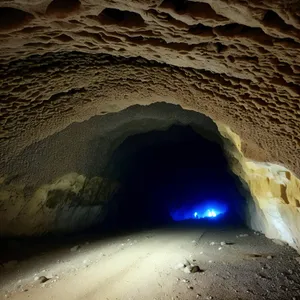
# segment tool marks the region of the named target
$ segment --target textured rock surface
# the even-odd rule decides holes
[[[183,110],[178,106],[161,103],[145,107],[141,106],[135,106],[118,113],[101,116],[96,116],[87,121],[80,123],[74,123],[62,131],[36,143],[28,147],[8,164],[4,166],[2,170],[6,175],[0,183],[0,217],[1,223],[0,234],[6,235],[33,234],[38,234],[50,231],[73,231],[83,228],[100,221],[105,215],[107,207],[106,203],[111,199],[117,187],[116,183],[117,175],[111,169],[119,170],[119,166],[113,159],[113,155],[116,150],[128,136],[154,130],[165,130],[175,123],[186,125],[190,124],[202,135],[221,143],[217,127],[211,119],[198,113]]]
[[[224,137],[229,159],[231,162],[232,170],[242,179],[245,189],[249,190],[250,194],[245,195],[247,199],[246,213],[247,217],[247,222],[250,228],[265,233],[267,237],[285,242],[300,252],[300,180],[293,175],[289,170],[281,166],[270,163],[260,163],[246,159],[241,151],[241,142],[238,136],[229,129],[220,124],[219,127],[220,131]]]
[[[1,223],[0,232],[0,236],[27,235],[35,235],[44,234],[50,232],[72,232],[84,229],[104,219],[107,212],[107,201],[111,199],[118,186],[116,182],[109,181],[100,177],[94,177],[89,179],[82,175],[75,173],[69,173],[59,178],[50,184],[44,184],[35,189],[31,186],[25,185],[15,185],[8,182],[3,182],[0,186]]]
[[[300,35],[300,5],[298,0],[284,1],[194,1],[99,1],[85,0],[46,1],[2,0],[0,6],[0,57],[2,64],[0,69],[2,109],[1,114],[2,123],[1,162],[6,161],[26,145],[50,134],[59,131],[74,121],[81,121],[97,114],[119,110],[135,103],[144,104],[159,101],[179,103],[184,107],[205,113],[215,120],[225,123],[242,137],[244,155],[257,160],[280,162],[300,175],[299,157],[300,153],[299,111]]]
[[[2,184],[18,179],[11,178],[18,169],[19,185],[35,177],[41,172],[43,163],[35,159],[38,152],[20,163],[15,158],[34,147],[41,140],[59,132],[74,122],[86,121],[92,116],[115,112],[135,104],[147,104],[164,101],[180,105],[184,108],[204,113],[219,124],[224,123],[242,139],[238,146],[243,171],[242,176],[256,199],[257,224],[272,237],[283,238],[279,231],[272,231],[262,208],[273,209],[261,202],[271,196],[273,203],[280,203],[280,214],[293,238],[299,236],[299,214],[298,183],[292,172],[300,177],[300,75],[300,0],[227,1],[215,0],[196,1],[172,0],[149,1],[43,0],[2,0],[0,4],[0,71],[1,127],[0,160]],[[61,167],[66,172],[45,172],[39,180],[44,184],[75,171],[66,164]],[[37,150],[55,163],[55,154],[45,145]],[[282,164],[293,172],[268,165],[253,165],[253,160]],[[276,178],[278,172],[288,174],[287,183],[275,183],[270,178]],[[261,195],[257,190],[261,180],[267,185]],[[285,238],[291,245],[299,247],[299,240]],[[245,157],[252,160],[248,165],[244,161]],[[292,190],[291,194],[285,194],[285,190]],[[261,176],[258,182],[255,176]]]

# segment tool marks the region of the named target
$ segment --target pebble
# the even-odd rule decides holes
[[[187,279],[182,279],[182,282],[187,283],[191,282]]]
[[[48,281],[50,279],[44,276],[39,276],[41,277],[36,276],[34,279],[34,281],[39,281],[39,283],[44,283]]]
[[[215,242],[211,242],[210,244],[211,246],[215,245]]]
[[[188,286],[188,290],[189,289],[193,290],[194,288],[192,286]]]
[[[191,273],[196,273],[201,271],[199,266],[192,266],[190,270]]]
[[[222,247],[219,247],[218,250],[222,250]]]
[[[223,241],[219,244],[221,244],[221,246],[225,246],[227,243]]]
[[[270,255],[266,257],[268,258],[266,259],[272,259],[274,257]]]

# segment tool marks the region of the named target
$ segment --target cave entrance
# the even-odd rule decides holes
[[[245,199],[241,193],[238,179],[231,171],[226,158],[222,144],[218,141],[207,139],[193,130],[192,126],[172,125],[169,129],[161,131],[155,130],[130,136],[125,139],[114,152],[105,172],[108,177],[118,180],[121,186],[113,201],[114,206],[106,221],[121,228],[128,227],[152,226],[179,221],[185,221],[215,223],[225,222],[240,223],[245,219],[244,212]]]

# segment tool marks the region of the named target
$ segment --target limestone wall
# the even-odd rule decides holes
[[[248,215],[247,221],[249,226],[253,229],[265,233],[267,237],[274,239],[278,239],[287,243],[291,246],[300,251],[300,181],[291,171],[280,165],[272,163],[266,163],[253,161],[245,158],[241,150],[241,139],[227,127],[223,125],[219,124],[220,131],[224,138],[226,148],[233,170],[241,179],[244,183],[244,188],[249,189],[251,198],[252,199],[248,199],[247,215]]]
[[[1,209],[0,216],[0,235],[5,236],[39,235],[51,232],[72,232],[81,230],[87,228],[96,222],[100,222],[105,217],[107,210],[107,201],[109,201],[119,185],[115,182],[111,181],[99,177],[87,178],[83,175],[75,173],[69,173],[49,183],[40,186],[30,193],[30,186],[23,184],[16,185],[3,180],[0,185],[0,205]]]

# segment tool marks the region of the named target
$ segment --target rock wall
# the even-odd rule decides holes
[[[118,170],[118,166],[111,166],[113,153],[128,136],[154,130],[167,130],[172,124],[193,125],[199,133],[210,139],[221,143],[221,139],[217,131],[217,127],[212,120],[205,116],[191,111],[185,111],[178,106],[162,103],[148,106],[134,106],[118,113],[94,117],[87,121],[73,124],[61,131],[27,147],[12,159],[9,164],[4,165],[2,171],[6,175],[1,178],[0,191],[0,235],[34,235],[52,232],[74,232],[86,228],[99,222],[105,217],[109,203],[118,187],[117,178],[113,177],[112,167]]]
[[[51,165],[29,158],[21,164],[16,163],[16,158],[30,147],[34,148],[39,141],[58,133],[75,122],[81,122],[95,116],[119,111],[135,104],[147,105],[156,102],[179,104],[184,108],[205,114],[219,124],[224,124],[241,138],[240,151],[252,164],[242,163],[243,177],[251,188],[252,194],[257,196],[256,212],[265,211],[264,218],[259,215],[260,224],[266,223],[266,207],[260,199],[273,198],[285,209],[280,210],[293,238],[297,238],[298,229],[298,179],[293,176],[300,176],[300,86],[300,0],[253,0],[249,1],[231,0],[205,0],[201,1],[171,0],[122,0],[38,0],[33,1],[17,0],[1,0],[0,7],[0,96],[1,101],[0,122],[0,177],[9,182],[15,166],[20,166],[19,182],[30,180],[39,174],[41,165],[51,169]],[[61,163],[66,172],[57,171],[52,180],[70,173],[84,174]],[[284,173],[289,177],[277,185],[275,178]],[[86,161],[82,152],[78,163],[83,168]],[[53,164],[60,164],[60,157],[50,156]],[[46,177],[53,173],[46,172],[39,181],[43,182]],[[262,195],[261,189],[271,190],[270,194]],[[274,165],[282,165],[291,171],[282,170]],[[286,238],[288,242],[298,246],[297,241]],[[47,153],[46,143],[39,153]],[[275,164],[256,164],[257,161]]]
[[[285,242],[300,252],[300,180],[290,171],[283,166],[270,163],[256,162],[245,158],[241,150],[241,142],[238,136],[225,126],[219,123],[219,128],[221,133],[224,137],[228,156],[231,163],[232,169],[241,179],[244,184],[243,188],[249,190],[250,194],[246,195],[248,197],[247,214],[247,222],[250,228],[265,233],[267,237]]]
[[[117,183],[98,177],[94,177],[89,179],[82,175],[75,173],[69,173],[55,180],[51,183],[42,185],[35,189],[31,186],[25,185],[16,185],[5,181],[0,184],[0,203],[1,211],[0,215],[1,219],[0,236],[29,236],[57,232],[71,232],[83,230],[104,219],[107,212],[107,204],[118,187]]]

